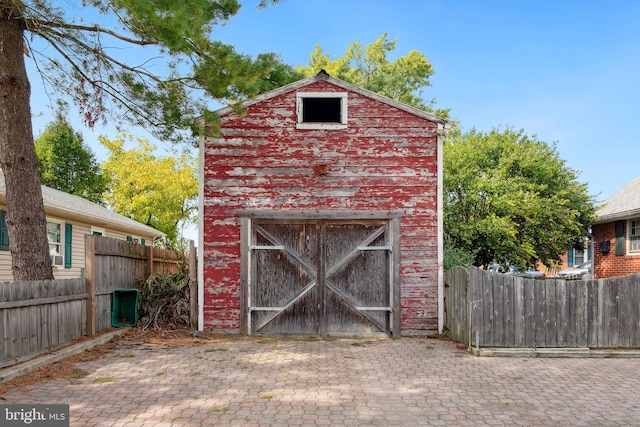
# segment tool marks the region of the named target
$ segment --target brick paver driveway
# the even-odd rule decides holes
[[[363,339],[313,340],[236,338],[190,346],[153,345],[123,340],[117,349],[94,361],[80,363],[76,366],[90,373],[85,378],[57,380],[38,385],[25,392],[13,390],[5,394],[3,403],[69,403],[71,426],[100,426],[335,425],[361,426],[378,425],[524,425],[557,426],[640,425],[640,359],[479,358],[457,349],[454,343],[435,339],[412,338],[373,340]]]

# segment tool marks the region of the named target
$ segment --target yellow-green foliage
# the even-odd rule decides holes
[[[371,44],[364,46],[358,41],[351,43],[342,57],[332,58],[329,54],[324,52],[321,46],[317,45],[311,54],[308,66],[299,66],[297,70],[307,76],[313,75],[323,69],[330,75],[401,102],[433,113],[444,118],[449,118],[449,109],[434,109],[435,100],[425,101],[422,95],[423,89],[431,85],[429,78],[435,73],[433,67],[426,56],[421,52],[413,50],[393,61],[388,60],[387,55],[395,50],[396,40],[389,40],[386,32]]]
[[[109,150],[109,159],[101,165],[110,182],[110,189],[105,195],[105,200],[116,212],[164,232],[169,240],[175,242],[178,237],[178,228],[182,223],[195,220],[196,204],[198,190],[197,181],[197,159],[186,152],[177,157],[155,155],[156,147],[145,139],[121,134],[116,139],[110,140],[103,136],[98,141]],[[125,149],[126,140],[137,142],[137,148]]]

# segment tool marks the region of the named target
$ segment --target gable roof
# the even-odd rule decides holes
[[[640,175],[606,200],[604,204],[597,212],[597,217],[593,223],[600,223],[636,216],[640,216]]]
[[[376,100],[422,118],[444,125],[447,120],[427,112],[400,102],[358,86],[330,76],[326,71],[322,70],[315,75],[263,93],[249,100],[243,102],[239,105],[243,108],[260,103],[288,92],[300,89],[313,83],[320,81],[325,81],[339,87]],[[216,111],[219,117],[235,111],[233,106],[229,106]]]
[[[110,228],[135,234],[140,233],[157,237],[164,237],[165,233],[131,219],[80,197],[73,195],[42,185],[42,193],[45,210],[47,214],[77,221],[82,221],[94,226]],[[0,172],[0,202],[6,204],[6,189],[4,175]]]

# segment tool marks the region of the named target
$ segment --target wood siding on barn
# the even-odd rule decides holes
[[[248,106],[241,118],[232,113],[222,115],[220,122],[221,137],[202,139],[201,214],[203,301],[201,328],[209,330],[240,331],[241,315],[241,259],[239,214],[252,209],[285,213],[347,211],[353,212],[398,211],[402,213],[400,246],[401,326],[403,334],[430,333],[438,330],[439,227],[438,212],[438,146],[437,123],[357,92],[347,92],[348,116],[347,129],[296,129],[296,91],[292,90]],[[316,81],[302,88],[306,92],[345,92],[344,88],[325,81]]]

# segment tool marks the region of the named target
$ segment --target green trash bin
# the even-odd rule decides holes
[[[139,290],[126,288],[124,289],[118,289],[113,291],[112,302],[112,327],[136,326],[139,319],[139,310],[138,306],[139,296]]]

